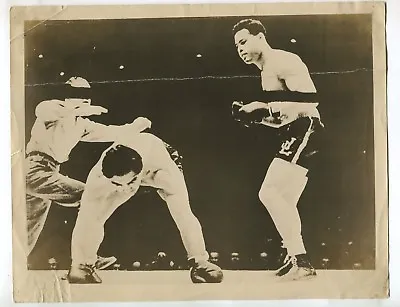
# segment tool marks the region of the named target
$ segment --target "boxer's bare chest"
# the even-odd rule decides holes
[[[282,69],[281,65],[278,60],[274,61],[274,59],[270,59],[265,64],[261,72],[261,77],[262,89],[265,91],[272,91],[287,90],[287,88],[284,80],[282,76]]]

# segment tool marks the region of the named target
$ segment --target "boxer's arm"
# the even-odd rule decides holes
[[[98,208],[102,208],[107,211],[110,210],[114,210],[115,208],[129,200],[138,190],[138,186],[133,187],[128,190],[127,188],[123,189],[111,183],[109,179],[103,177],[102,182],[98,182],[87,186],[84,191],[82,197],[81,206],[84,206],[90,204],[94,205],[99,204],[104,204],[107,206],[98,206]],[[101,215],[107,215],[107,212],[97,212]]]
[[[279,128],[297,119],[302,114],[311,114],[316,105],[313,105],[309,103],[299,102],[275,101],[267,103],[257,101],[243,106],[242,104],[235,102],[232,106],[232,113],[235,119],[243,123],[247,126],[254,124],[259,124],[275,128]]]
[[[177,150],[169,144],[164,141],[163,142],[168,153],[173,161],[177,166],[182,173],[183,171],[183,167],[182,162],[183,158]]]
[[[152,177],[153,179],[153,186],[163,193],[163,195],[182,195],[187,197],[187,189],[183,173],[170,155],[166,147],[164,142],[160,140],[161,141],[154,144],[152,155],[150,163],[158,166],[158,170],[154,174]]]
[[[232,105],[232,114],[235,120],[242,123],[247,127],[253,124],[261,124],[263,121],[265,126],[266,125],[276,128],[280,127],[281,122],[276,119],[273,115],[271,109],[267,103],[260,102],[258,101],[245,105],[241,102],[235,101]]]
[[[104,156],[105,150],[100,158],[90,171],[87,178],[85,185],[84,191],[82,195],[82,205],[86,203],[95,203],[104,202],[107,197],[112,193],[114,188],[110,182],[101,174],[101,162]]]
[[[141,132],[146,129],[151,127],[151,122],[145,118],[139,117],[133,122],[128,124],[117,126],[119,125],[106,125],[94,122],[87,119],[79,118],[84,122],[85,130],[81,140],[85,142],[114,142],[122,138],[126,138],[133,134],[137,134]]]
[[[279,78],[284,81],[288,91],[283,91],[265,92],[265,95],[269,102],[268,105],[272,116],[268,117],[264,117],[260,123],[261,124],[277,128],[279,128],[292,122],[302,116],[320,116],[316,108],[318,105],[318,98],[316,89],[307,67],[300,57],[291,53],[287,53],[284,60],[282,62],[282,69]]]
[[[311,100],[312,93],[316,93],[316,89],[314,84],[311,78],[308,68],[304,62],[302,61],[300,57],[294,54],[290,54],[287,59],[284,63],[280,76],[280,78],[284,80],[286,86],[290,91],[302,93],[303,92],[306,96],[308,92]]]
[[[255,101],[251,102],[242,106],[239,110],[239,112],[244,111],[242,112],[251,113],[257,110],[266,110],[270,111],[270,107],[268,103],[266,102],[258,101]]]
[[[258,100],[244,105],[244,106],[240,109],[249,113],[255,110],[264,109],[271,109],[271,103],[306,103],[310,102],[315,103],[317,100],[316,89],[310,75],[307,67],[301,59],[296,54],[287,54],[283,60],[282,58],[281,70],[278,77],[285,82],[285,84],[288,90],[284,91],[283,90],[271,91],[264,91]]]
[[[133,186],[129,189],[122,187],[120,187],[112,183],[110,179],[104,176],[101,171],[101,162],[104,156],[104,152],[97,164],[93,167],[88,176],[82,196],[81,206],[93,206],[99,209],[92,213],[101,216],[107,216],[110,210],[114,210],[118,206],[124,203],[136,193],[138,189],[138,186]],[[100,210],[106,210],[103,212]]]
[[[154,186],[157,188],[160,195],[165,201],[169,197],[175,197],[186,200],[188,199],[188,193],[184,178],[182,174],[179,170],[175,165],[176,171],[164,170],[159,170],[154,176]]]

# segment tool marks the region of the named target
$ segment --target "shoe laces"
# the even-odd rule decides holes
[[[279,271],[285,268],[291,264],[293,264],[293,258],[296,258],[291,256],[292,255],[287,254],[283,262],[284,264],[277,270]]]
[[[297,257],[295,256],[294,255],[291,259],[292,265],[296,267],[298,266],[297,263]]]
[[[95,271],[95,264],[86,264],[85,267],[88,272],[88,273],[93,274]]]

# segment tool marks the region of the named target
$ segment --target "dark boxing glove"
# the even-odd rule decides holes
[[[222,282],[223,278],[223,273],[220,267],[208,261],[195,262],[193,258],[189,261],[190,265],[190,276],[193,283],[218,283]]]
[[[271,115],[270,111],[266,109],[262,109],[254,110],[253,112],[249,113],[248,113],[244,111],[240,111],[240,108],[244,105],[243,102],[234,101],[232,105],[232,115],[236,121],[242,122],[243,124],[247,126],[251,124],[254,124],[262,122],[263,118],[270,117]]]

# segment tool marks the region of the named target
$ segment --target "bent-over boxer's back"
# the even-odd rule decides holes
[[[149,133],[142,133],[121,138],[111,146],[105,150],[99,160],[89,173],[84,194],[82,199],[83,203],[87,201],[105,201],[110,202],[126,200],[132,196],[132,191],[136,189],[141,185],[151,186],[157,188],[163,188],[155,178],[155,174],[161,170],[166,172],[171,179],[170,183],[178,183],[179,186],[184,184],[184,179],[179,169],[171,158],[165,146],[163,141],[159,138]],[[110,179],[105,177],[102,172],[102,162],[106,154],[109,149],[116,146],[118,144],[131,148],[138,152],[142,158],[143,166],[143,177],[141,181],[137,183],[137,186],[133,186],[128,189],[118,189],[111,183]]]
[[[103,177],[101,170],[101,163],[107,151],[118,144],[131,148],[138,152],[142,159],[143,167],[145,172],[163,169],[167,169],[173,166],[179,171],[176,165],[172,160],[162,140],[153,134],[144,132],[133,135],[121,136],[115,143],[105,150],[96,164],[91,171],[88,177],[88,182],[93,177]]]
[[[167,149],[163,140],[152,134],[148,133],[140,133],[134,137],[130,138],[126,145],[136,150],[142,157],[144,171],[145,174],[142,180],[142,185],[150,186],[157,188],[171,190],[178,190],[182,188],[186,189],[184,178],[180,170],[176,164],[172,159]]]
[[[134,135],[130,135],[126,137],[119,139],[117,143],[128,147],[133,149],[139,153],[142,158],[143,164],[144,169],[149,168],[163,168],[167,162],[169,164],[170,156],[162,140],[156,136],[150,133],[143,132]]]

